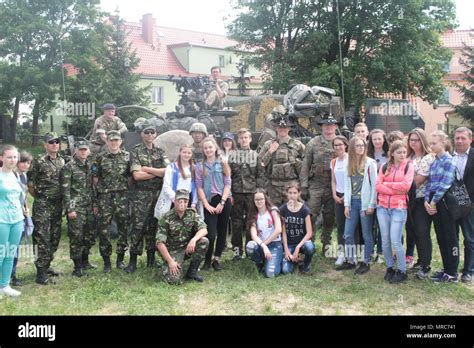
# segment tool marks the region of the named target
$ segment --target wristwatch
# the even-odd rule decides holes
[[[223,207],[224,206],[226,201],[223,199],[220,201],[220,203]]]

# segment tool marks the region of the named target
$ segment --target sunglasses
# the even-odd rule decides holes
[[[147,130],[143,132],[145,133],[144,134],[148,135],[149,134],[154,134],[157,132],[153,130]]]
[[[60,144],[60,140],[59,139],[56,139],[48,141],[48,144],[52,144],[50,145],[55,144]]]

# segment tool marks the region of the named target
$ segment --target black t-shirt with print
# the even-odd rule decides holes
[[[306,234],[306,229],[305,218],[309,215],[311,215],[311,211],[309,207],[305,204],[296,212],[291,212],[288,208],[286,203],[280,207],[280,214],[284,220],[286,231],[287,237],[287,241],[288,245],[296,245],[303,239]]]

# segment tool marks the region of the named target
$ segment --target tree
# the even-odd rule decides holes
[[[62,78],[61,44],[64,44],[74,32],[77,36],[81,32],[90,28],[100,17],[100,13],[98,9],[99,0],[52,0],[48,1],[34,0],[5,0],[0,2],[0,56],[8,63],[0,65],[0,84],[9,90],[1,94],[4,114],[9,111],[12,115],[10,123],[10,132],[9,141],[16,142],[16,129],[18,118],[18,107],[20,103],[35,101],[33,112],[33,144],[37,143],[39,136],[39,120],[44,119],[46,115],[55,105],[54,100],[58,94]],[[2,98],[13,98],[14,102],[9,99]]]
[[[269,0],[251,1],[235,0],[232,6],[240,13],[227,27],[231,38],[239,42],[238,47],[251,52],[250,62],[263,69],[267,83],[275,90],[286,91],[292,82],[326,85],[335,89],[340,93],[341,88],[340,57],[343,62],[346,104],[361,103],[365,97],[387,92],[415,95],[432,102],[441,95],[443,88],[441,80],[445,63],[449,61],[450,52],[441,46],[440,34],[453,26],[455,15],[453,0],[409,0],[405,1],[373,0],[300,0]]]
[[[456,106],[455,107],[456,112],[471,124],[471,127],[474,123],[474,47],[470,47],[465,45],[463,50],[463,54],[465,57],[465,59],[461,60],[461,64],[466,68],[464,75],[466,82],[467,83],[462,85],[458,84],[457,86],[463,97],[463,100],[461,104]]]
[[[98,41],[88,59],[77,60],[75,54],[77,50],[85,49],[89,40],[83,41],[79,37],[77,41],[73,40],[74,45],[70,47],[71,51],[68,55],[67,62],[72,64],[78,71],[76,75],[69,76],[66,82],[67,102],[90,102],[97,106],[95,117],[100,116],[101,112],[100,106],[106,103],[113,103],[118,106],[125,105],[147,105],[149,101],[148,91],[150,86],[139,87],[140,75],[133,72],[138,66],[139,60],[127,39],[127,34],[124,21],[118,15],[112,16],[106,24],[97,28],[91,35]],[[86,116],[77,116],[68,120],[69,132],[75,135],[84,136],[91,130],[94,120]],[[136,112],[129,112],[119,115],[129,128],[133,129],[133,122],[138,116]],[[67,128],[65,123],[62,128]]]

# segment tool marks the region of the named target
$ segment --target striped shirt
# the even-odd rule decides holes
[[[446,152],[441,158],[436,157],[430,168],[429,177],[425,189],[425,201],[429,202],[438,203],[442,199],[444,195],[451,186],[454,180],[456,171],[456,162],[450,154]],[[434,194],[430,202],[431,193]]]

